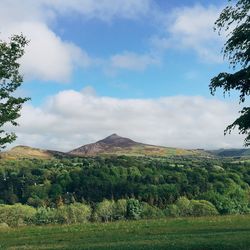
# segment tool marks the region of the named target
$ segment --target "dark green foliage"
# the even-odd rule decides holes
[[[127,212],[127,200],[125,199],[118,199],[120,200],[116,201],[114,209],[114,220],[121,220],[126,218]]]
[[[57,220],[56,214],[56,210],[52,208],[40,207],[37,210],[33,219],[33,223],[37,225],[54,224]]]
[[[223,30],[229,31],[231,29],[233,30],[229,32],[227,43],[226,41],[223,51],[224,57],[228,59],[233,68],[234,72],[232,73],[223,72],[219,74],[211,80],[210,89],[212,94],[214,94],[217,88],[223,88],[224,94],[232,90],[236,90],[240,92],[240,102],[244,102],[246,98],[250,93],[250,39],[250,4],[249,0],[238,0],[237,2],[233,1],[229,1],[229,5],[224,9],[215,24],[220,33]],[[234,121],[234,123],[228,126],[225,131],[230,133],[235,127],[239,128],[240,133],[246,134],[245,145],[250,145],[250,107],[246,107],[242,109],[240,117]]]
[[[240,112],[241,116],[235,120],[232,124],[227,127],[226,131],[229,131],[230,134],[231,130],[235,128],[235,127],[239,127],[238,128],[241,134],[247,134],[246,138],[245,139],[245,146],[249,146],[250,144],[250,108],[248,107],[244,107]],[[249,70],[249,80],[250,78],[250,68]],[[250,79],[248,83],[250,86]]]
[[[134,199],[129,199],[127,202],[127,218],[129,219],[136,220],[140,219],[142,211],[142,206],[138,200]]]
[[[28,98],[24,98],[16,97],[13,95],[16,90],[23,83],[23,79],[19,72],[20,65],[17,61],[24,55],[24,48],[28,42],[24,36],[20,35],[12,36],[9,43],[0,40],[0,149],[5,147],[6,144],[14,141],[16,137],[14,133],[6,133],[2,128],[6,123],[10,123],[15,126],[18,126],[16,120],[20,115],[20,111],[22,104],[28,100]]]
[[[221,214],[242,213],[248,212],[249,208],[250,162],[231,159],[214,159],[187,157],[162,158],[132,157],[118,156],[120,157],[92,158],[75,159],[33,160],[0,160],[0,195],[1,203],[8,204],[22,203],[37,207],[50,207],[55,208],[77,202],[90,204],[93,208],[97,209],[96,204],[108,200],[97,210],[107,213],[103,216],[97,216],[100,220],[107,221],[126,218],[127,210],[126,200],[133,198],[141,203],[146,202],[152,207],[156,207],[163,210],[168,206],[172,207],[169,214],[185,216],[189,214],[188,210],[179,213],[173,204],[182,203],[183,208],[186,200],[206,200],[211,202]],[[104,206],[107,202],[109,206]]]
[[[248,190],[244,190],[236,186],[231,186],[230,189],[225,189],[222,194],[214,191],[207,192],[200,196],[204,199],[205,199],[215,205],[215,206],[220,213],[221,214],[237,214],[246,213],[250,212],[250,207],[249,205],[250,201],[249,196],[249,192]]]

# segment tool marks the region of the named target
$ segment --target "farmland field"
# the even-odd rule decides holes
[[[170,219],[114,222],[110,223],[90,223],[78,225],[64,226],[21,227],[16,229],[0,229],[0,249],[82,249],[115,249],[124,250],[141,249],[145,250],[150,249],[194,249],[199,250],[216,249],[220,250],[227,249],[237,250],[238,249],[245,250],[250,249],[250,215],[238,215],[236,216],[225,216],[211,217]]]

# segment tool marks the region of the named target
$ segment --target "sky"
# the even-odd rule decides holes
[[[237,93],[225,97],[219,89],[214,97],[209,92],[210,79],[222,71],[230,71],[227,60],[223,60],[221,50],[226,38],[225,34],[219,35],[213,29],[214,23],[227,2],[223,0],[105,0],[35,0],[0,0],[0,38],[7,41],[11,35],[23,33],[30,41],[24,56],[20,61],[24,82],[15,95],[31,97],[31,100],[24,105],[19,120],[19,126],[15,128],[7,126],[7,131],[15,131],[18,137],[17,141],[9,146],[22,145],[66,151],[87,143],[93,142],[114,133],[142,142],[158,145],[187,148],[202,148],[206,149],[242,147],[244,138],[235,131],[230,135],[224,136],[224,130],[238,115],[240,108]]]

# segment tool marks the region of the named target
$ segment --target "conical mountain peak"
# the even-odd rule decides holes
[[[103,139],[103,140],[108,139],[113,139],[122,138],[122,137],[115,133],[114,133],[109,136]]]
[[[102,143],[110,145],[117,147],[125,147],[132,146],[136,144],[138,144],[132,140],[128,138],[122,137],[116,134],[113,134],[107,137],[102,140],[101,140],[96,143]]]
[[[81,147],[73,150],[70,152],[71,154],[84,155],[95,155],[99,153],[103,153],[116,152],[117,150],[124,149],[128,150],[135,146],[140,145],[140,143],[138,143],[128,138],[122,137],[114,133],[107,137],[94,143],[88,144]]]
[[[169,148],[161,146],[157,146],[136,142],[128,138],[122,137],[115,133],[107,137],[94,143],[88,144],[73,150],[68,153],[72,155],[83,156],[109,155],[120,155],[151,156],[171,156],[175,154],[178,155],[202,155],[204,154],[196,150],[189,150],[173,148]]]

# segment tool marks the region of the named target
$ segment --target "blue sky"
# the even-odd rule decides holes
[[[25,105],[19,127],[16,131],[19,136],[17,143],[40,147],[47,147],[64,150],[95,140],[114,132],[150,143],[191,148],[196,147],[212,148],[241,146],[243,139],[236,134],[226,137],[222,136],[224,127],[235,118],[239,109],[237,105],[237,94],[225,99],[219,90],[214,98],[210,94],[208,86],[211,78],[221,71],[228,70],[228,64],[222,60],[221,50],[226,36],[219,37],[213,30],[214,22],[227,1],[187,0],[183,1],[165,0],[105,0],[53,1],[45,0],[33,1],[3,0],[0,4],[0,29],[4,39],[13,34],[23,32],[31,41],[21,62],[21,69],[24,76],[24,83],[18,94],[31,96],[32,101]],[[79,108],[79,114],[73,110],[65,111],[71,106]],[[188,106],[187,117],[182,119],[183,111]],[[66,119],[68,124],[58,128]],[[207,131],[202,136],[196,131]],[[200,123],[196,122],[197,116],[201,117]],[[208,126],[210,119],[214,127]],[[204,112],[205,106],[212,106]],[[184,132],[180,138],[180,130]],[[219,109],[223,113],[216,113]],[[200,136],[200,140],[193,137]],[[103,116],[106,120],[103,125]],[[125,126],[126,121],[131,122]],[[85,106],[91,106],[88,110]]]
[[[46,81],[38,79],[32,80],[26,80],[23,88],[32,95],[32,102],[39,105],[47,95],[53,94],[60,90],[70,88],[78,90],[90,85],[94,88],[98,94],[124,98],[153,98],[162,96],[183,95],[200,95],[210,97],[208,86],[211,78],[222,70],[228,69],[226,63],[218,63],[200,58],[192,48],[182,49],[181,47],[175,49],[171,48],[164,51],[156,51],[159,49],[153,47],[152,42],[153,37],[161,36],[168,37],[168,33],[163,31],[165,24],[160,20],[156,20],[158,15],[165,15],[166,20],[177,8],[193,8],[196,6],[206,9],[212,6],[219,9],[226,1],[167,1],[157,0],[152,2],[157,13],[149,13],[137,19],[122,18],[116,17],[111,20],[101,20],[96,17],[92,18],[87,18],[83,15],[79,14],[58,14],[57,18],[50,24],[51,30],[64,41],[68,41],[73,43],[88,53],[91,57],[100,58],[104,60],[114,55],[129,52],[137,53],[139,55],[151,53],[158,53],[157,57],[160,62],[149,66],[143,70],[131,70],[123,69],[113,73],[106,73],[104,68],[96,67],[84,69],[75,67],[68,81],[60,86],[61,80],[56,81],[52,80]],[[221,57],[220,52],[221,47],[216,44],[217,48],[214,52],[216,56]],[[214,24],[211,23],[211,30]],[[163,26],[159,28],[159,23]],[[218,36],[215,32],[214,37]]]

